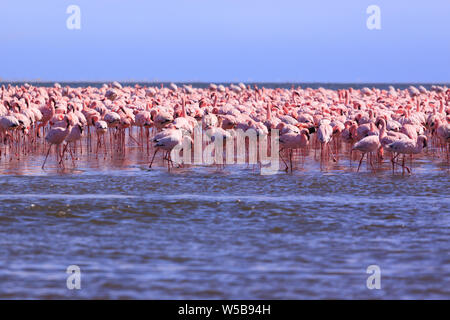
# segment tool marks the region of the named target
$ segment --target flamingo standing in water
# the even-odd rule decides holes
[[[332,139],[333,129],[328,119],[322,119],[320,123],[319,127],[317,131],[317,136],[321,145],[321,163],[322,161],[324,150],[324,148],[328,148],[328,151],[331,153],[333,161],[336,162],[336,159],[330,147],[329,143]]]
[[[381,146],[381,144],[378,136],[374,135],[370,136],[368,136],[360,140],[353,146],[352,150],[357,150],[363,153],[359,163],[357,171],[358,173],[363,159],[366,154],[367,153],[371,153],[370,154],[377,151]],[[373,169],[372,157],[370,157],[370,164]]]
[[[285,171],[288,171],[288,166],[286,162],[281,155],[282,149],[287,149],[289,153],[289,158],[291,173],[293,169],[292,160],[292,154],[294,149],[305,148],[309,143],[310,137],[308,129],[302,129],[299,134],[291,132],[286,133],[280,136],[279,140],[282,147],[279,152],[280,157],[283,161],[286,166]]]
[[[69,134],[71,131],[72,127],[71,120],[69,115],[66,115],[65,120],[67,124],[66,128],[60,127],[55,127],[50,130],[47,134],[45,138],[45,139],[50,145],[47,152],[45,159],[42,166],[43,170],[47,159],[50,152],[51,147],[54,145],[56,146],[57,160],[58,162],[58,150],[59,146],[65,139]]]
[[[106,156],[107,151],[106,149],[105,134],[107,133],[108,129],[108,125],[105,121],[101,120],[97,120],[100,118],[98,116],[94,116],[94,120],[97,138],[97,142],[96,153],[98,158],[98,153],[99,147],[101,147],[102,145],[101,138],[103,141],[104,152]]]
[[[66,137],[65,139],[66,143],[63,149],[61,158],[60,162],[62,162],[66,151],[68,148],[72,161],[73,164],[74,162],[74,158],[72,148],[73,147],[68,144],[73,144],[73,145],[82,138],[83,132],[83,127],[79,124],[77,123],[76,125],[71,128],[70,132]]]
[[[41,126],[43,128],[43,132],[44,134],[44,129],[48,122],[54,117],[55,113],[55,107],[54,105],[55,101],[52,97],[47,103],[47,104],[39,109],[42,115],[41,121],[38,126],[37,129],[37,137],[39,137],[39,130]]]
[[[168,160],[168,168],[169,172],[171,163],[170,153],[174,147],[181,144],[183,138],[182,131],[176,128],[174,125],[170,124],[167,128],[158,134],[152,139],[155,144],[155,148],[156,148],[149,166],[151,168],[155,157],[157,152],[161,149],[167,152],[165,156],[164,159]]]
[[[432,128],[436,133],[436,134],[444,146],[447,150],[447,159],[449,162],[450,158],[450,129],[450,124],[448,123],[441,123],[441,120],[437,117],[432,124]]]
[[[405,158],[406,154],[412,155],[414,154],[418,154],[422,152],[423,148],[427,147],[427,136],[421,135],[417,137],[417,141],[411,140],[400,140],[393,143],[388,146],[388,150],[396,154],[392,160],[393,164],[395,160],[400,154],[403,154],[402,167],[402,173],[406,169],[411,174],[411,170],[405,164]],[[393,173],[394,171],[394,165],[393,167]]]
[[[138,111],[135,117],[135,122],[137,126],[141,128],[140,136],[141,142],[143,139],[143,128],[145,128],[146,143],[147,151],[147,156],[149,153],[149,140],[150,130],[153,126],[152,113],[151,115],[150,108],[151,104],[147,102],[146,106],[146,110]]]
[[[389,134],[386,129],[386,124],[387,126],[385,119],[380,119],[380,122],[379,120],[381,126],[379,134],[379,139],[381,146],[379,149],[379,152],[380,160],[382,160],[384,156],[384,148],[387,148],[390,144],[399,140],[405,139],[408,140],[408,136],[402,133],[398,132],[394,132],[390,131]],[[393,157],[393,153],[391,159],[392,162]]]

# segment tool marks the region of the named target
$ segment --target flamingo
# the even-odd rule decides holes
[[[71,157],[73,164],[74,162],[74,158],[73,154],[72,147],[69,146],[70,143],[75,144],[75,142],[81,140],[83,132],[83,128],[81,124],[77,123],[76,125],[72,126],[72,127],[69,133],[66,137],[65,139],[66,143],[64,147],[63,148],[61,159],[60,161],[62,161],[65,153],[68,147]]]
[[[366,154],[375,152],[380,148],[381,144],[378,136],[372,135],[373,136],[368,136],[356,142],[352,148],[352,150],[357,150],[361,152],[362,152],[362,154],[358,167],[357,171],[358,173],[363,159]],[[373,169],[373,165],[371,157],[370,159],[370,163]]]
[[[302,129],[298,134],[290,132],[283,134],[279,137],[280,144],[282,147],[279,152],[281,158],[286,166],[285,171],[289,170],[286,162],[282,157],[281,153],[283,149],[287,149],[289,153],[289,158],[291,173],[293,169],[292,162],[292,155],[293,149],[304,148],[309,144],[310,136],[308,129]]]
[[[99,118],[97,117],[96,116],[95,127],[97,138],[97,143],[96,152],[98,156],[98,150],[100,146],[101,148],[101,137],[103,137],[103,145],[105,145],[105,137],[104,137],[108,130],[108,126],[106,122],[102,120],[96,120]],[[106,153],[106,145],[105,147],[105,155]]]
[[[396,154],[392,160],[393,163],[399,155],[403,154],[402,168],[403,173],[405,169],[411,174],[411,169],[405,166],[405,155],[407,154],[411,155],[418,154],[422,152],[423,148],[427,147],[427,137],[423,135],[419,135],[416,141],[410,139],[408,140],[399,140],[395,142],[388,145],[388,149],[392,152]],[[393,169],[394,172],[394,166]]]
[[[440,140],[441,140],[444,145],[450,143],[450,124],[448,123],[441,123],[441,120],[437,117],[434,122],[432,124],[432,129],[435,130],[436,134]]]
[[[332,156],[333,161],[336,162],[336,158],[334,156],[329,144],[332,138],[333,130],[332,126],[330,125],[330,121],[327,119],[323,119],[320,123],[317,132],[317,136],[319,141],[321,145],[321,160],[322,162],[324,147],[327,147],[330,152]]]
[[[183,138],[182,131],[178,129],[172,124],[168,128],[164,130],[153,138],[154,146],[156,148],[149,166],[151,168],[155,157],[157,152],[161,149],[167,152],[164,158],[168,160],[168,169],[170,172],[170,153],[174,147],[181,144]]]
[[[58,127],[53,127],[47,134],[45,138],[46,141],[50,144],[45,158],[42,167],[43,170],[49,154],[51,148],[54,144],[55,145],[57,150],[59,146],[65,139],[69,134],[72,128],[71,120],[69,116],[65,116],[65,120],[67,124],[66,128]],[[58,159],[58,149],[57,151],[57,161]]]

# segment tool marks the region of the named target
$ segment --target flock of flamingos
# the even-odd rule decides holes
[[[150,168],[158,150],[165,151],[168,170],[174,165],[168,153],[186,137],[192,140],[194,127],[198,125],[217,134],[229,137],[231,129],[253,129],[259,134],[270,135],[275,128],[279,130],[279,153],[286,169],[293,168],[292,154],[314,148],[321,162],[336,162],[341,148],[346,148],[351,157],[358,151],[360,155],[358,171],[366,154],[368,167],[374,168],[374,162],[391,161],[393,172],[399,164],[404,172],[412,172],[405,164],[405,159],[412,161],[414,155],[430,150],[444,162],[449,163],[450,125],[450,88],[435,85],[429,89],[411,86],[403,90],[392,87],[387,90],[373,88],[332,90],[323,88],[315,89],[308,88],[274,89],[241,84],[227,86],[211,84],[206,88],[194,88],[188,85],[178,86],[173,83],[166,87],[126,86],[114,82],[98,87],[73,88],[56,84],[52,87],[39,87],[27,84],[21,86],[3,85],[1,89],[0,120],[0,157],[10,161],[35,153],[45,155],[44,166],[54,145],[57,164],[62,167],[70,156],[73,162],[83,153],[124,153],[132,145],[147,149]]]

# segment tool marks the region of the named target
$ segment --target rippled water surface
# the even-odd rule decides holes
[[[1,160],[0,193],[0,298],[223,298],[228,299],[295,298],[450,298],[450,258],[449,254],[450,200],[449,169],[438,160],[426,158],[415,161],[412,175],[392,174],[387,163],[376,172],[366,170],[365,165],[360,173],[355,172],[356,162],[349,167],[348,159],[321,171],[315,161],[298,164],[295,172],[264,176],[251,166],[229,166],[222,170],[212,167],[194,167],[177,169],[169,173],[161,165],[149,171],[145,159],[137,157],[134,161],[85,159],[73,167],[69,164],[64,171],[57,169],[53,158],[45,171],[40,170],[41,156],[19,161]],[[81,290],[67,290],[66,285],[66,267],[77,264],[81,269]],[[368,290],[366,267],[374,264],[380,266],[382,273],[381,290]]]

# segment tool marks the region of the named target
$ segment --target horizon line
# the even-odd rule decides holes
[[[127,81],[113,80],[64,80],[60,81],[56,80],[4,80],[0,78],[0,84],[14,83],[15,84],[23,83],[23,84],[27,83],[31,84],[34,83],[38,84],[59,83],[83,83],[104,84],[111,83],[116,81],[122,84],[137,84],[141,83],[150,84],[168,84],[172,83],[177,84],[237,84],[241,83],[246,84],[336,84],[340,85],[351,84],[413,84],[436,85],[450,85],[450,82],[424,82],[418,81],[404,82],[390,81],[392,82],[384,81],[363,82],[361,81],[351,82],[317,81],[167,81],[169,80],[161,81],[151,81],[143,80],[133,81],[125,80]]]

